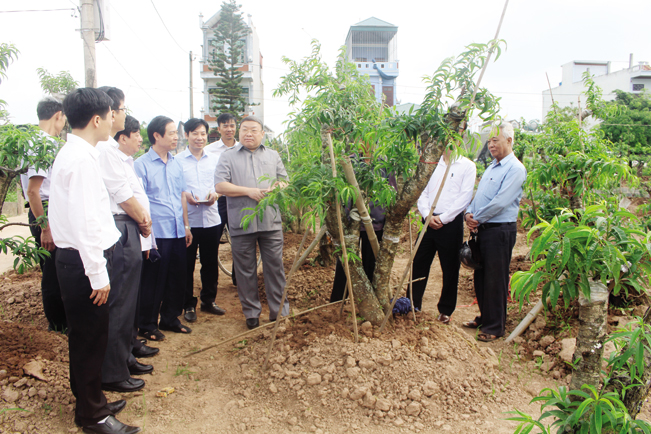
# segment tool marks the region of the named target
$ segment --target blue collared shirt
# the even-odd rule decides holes
[[[495,159],[484,173],[478,187],[474,198],[466,212],[473,214],[473,218],[480,223],[507,223],[516,221],[523,189],[522,187],[527,175],[524,165],[511,153],[499,162]]]
[[[202,157],[198,160],[188,149],[176,155],[176,159],[183,168],[184,177],[187,187],[193,195],[203,201],[210,193],[215,193],[214,174],[219,160],[220,154],[210,154],[204,151]],[[207,207],[205,204],[193,205],[188,204],[188,217],[189,223],[192,228],[207,228],[219,225],[221,222],[217,202],[212,205]]]
[[[150,202],[153,231],[157,238],[178,238],[185,237],[182,202],[182,193],[187,190],[182,167],[169,152],[167,164],[163,162],[159,155],[151,147],[148,152],[134,162],[134,168],[138,176],[142,181],[144,189]]]

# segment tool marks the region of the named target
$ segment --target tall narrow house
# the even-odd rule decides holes
[[[378,101],[383,101],[388,106],[396,105],[396,79],[399,73],[399,64],[397,54],[397,35],[398,27],[394,25],[376,18],[372,17],[350,27],[346,41],[348,61],[355,63],[358,71],[362,74],[368,75]]]

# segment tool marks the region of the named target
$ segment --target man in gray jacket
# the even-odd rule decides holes
[[[242,120],[240,127],[239,143],[223,153],[215,172],[215,191],[228,197],[227,208],[232,247],[232,253],[237,279],[238,292],[248,329],[252,329],[259,326],[259,318],[261,311],[257,282],[256,243],[259,247],[263,263],[263,269],[266,293],[270,311],[269,320],[274,322],[277,317],[284,288],[286,282],[282,259],[283,239],[281,215],[277,206],[268,206],[264,212],[263,219],[253,218],[247,228],[243,229],[242,218],[252,213],[245,208],[254,208],[267,192],[285,186],[286,171],[278,153],[262,144],[264,134],[263,123],[256,117],[248,116]],[[289,314],[289,304],[286,299],[282,312],[283,316]]]

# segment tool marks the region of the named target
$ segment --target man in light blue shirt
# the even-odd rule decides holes
[[[516,223],[523,184],[526,179],[526,168],[515,156],[512,150],[514,133],[512,125],[504,121],[490,136],[488,148],[494,159],[483,175],[474,198],[466,211],[465,220],[469,229],[474,232],[478,232],[478,240],[482,261],[482,268],[474,271],[474,283],[480,314],[474,320],[463,323],[465,327],[482,329],[476,339],[487,342],[491,342],[504,335],[507,310],[507,302],[509,279],[509,269],[512,252],[516,240],[517,230]]]
[[[143,267],[139,305],[139,334],[150,340],[159,341],[165,339],[161,329],[186,334],[191,332],[190,328],[182,324],[178,318],[182,314],[186,281],[186,251],[192,240],[187,211],[187,204],[196,205],[196,201],[190,195],[184,179],[182,167],[169,151],[175,149],[178,141],[177,128],[172,120],[164,116],[156,116],[148,125],[147,132],[152,145],[149,151],[135,161],[134,166],[137,175],[142,180],[144,189],[150,202],[151,218],[160,260],[152,262],[153,257],[143,263]],[[158,319],[160,313],[160,323]]]
[[[214,188],[214,174],[221,154],[206,153],[204,148],[207,143],[208,123],[204,120],[194,118],[187,121],[184,126],[189,148],[177,155],[176,160],[182,165],[185,182],[198,204],[188,206],[188,216],[192,234],[192,241],[187,251],[186,289],[184,305],[185,312],[184,317],[189,323],[197,320],[196,311],[197,299],[194,295],[194,274],[197,250],[200,249],[201,271],[201,310],[216,315],[224,315],[226,311],[215,304],[218,280],[218,273],[217,260],[220,234],[218,234],[221,222],[217,201],[218,196]]]

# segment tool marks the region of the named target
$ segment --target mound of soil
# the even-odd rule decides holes
[[[67,338],[59,334],[44,331],[33,326],[3,321],[0,324],[0,339],[2,343],[0,347],[0,370],[5,370],[8,376],[23,376],[23,366],[35,358],[63,362],[68,362],[67,343]]]

